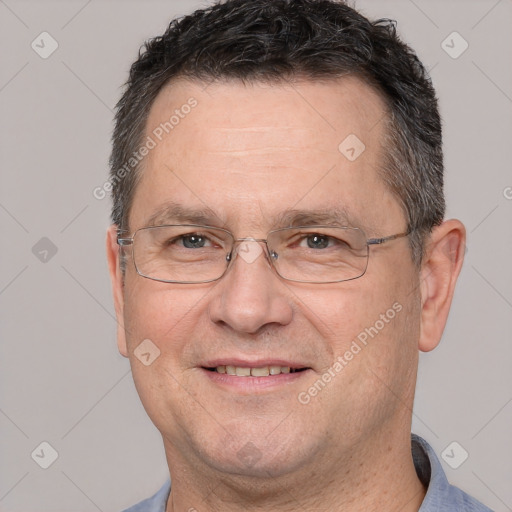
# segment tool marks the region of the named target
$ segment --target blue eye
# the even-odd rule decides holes
[[[328,247],[330,241],[330,237],[325,235],[319,234],[311,234],[306,237],[308,247],[314,249],[322,249]]]
[[[200,235],[196,234],[188,234],[190,235],[185,235],[181,237],[182,243],[183,241],[183,246],[187,248],[203,248],[207,240],[206,238]]]

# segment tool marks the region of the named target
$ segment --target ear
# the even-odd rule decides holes
[[[119,246],[117,242],[117,225],[111,225],[107,231],[106,242],[106,248],[108,264],[111,281],[115,309],[117,321],[117,342],[119,351],[123,356],[128,357],[126,339],[124,325],[124,306],[123,283],[123,277],[120,265],[120,255]]]
[[[448,220],[433,229],[427,245],[420,275],[421,283],[421,325],[419,343],[419,350],[426,352],[432,350],[438,345],[445,327],[454,292],[456,282],[462,266],[465,249],[466,233],[463,224],[457,220]]]

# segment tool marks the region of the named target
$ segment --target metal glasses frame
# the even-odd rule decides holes
[[[272,230],[267,234],[267,238],[263,239],[249,237],[235,238],[231,232],[222,228],[207,225],[191,224],[173,224],[171,225],[149,226],[137,229],[130,237],[121,237],[123,230],[118,230],[117,242],[121,249],[132,245],[132,257],[137,274],[145,278],[160,282],[180,284],[199,284],[213,282],[222,278],[226,273],[234,259],[232,255],[237,244],[246,241],[251,241],[265,244],[267,257],[270,266],[280,278],[288,281],[312,284],[326,284],[344,282],[360,278],[365,274],[368,266],[369,256],[369,247],[372,245],[381,245],[387,242],[408,236],[411,232],[410,230],[396,234],[378,238],[367,238],[363,230],[356,227],[347,226],[325,225],[293,226]],[[230,250],[226,255],[226,267],[223,273],[218,277],[213,279],[197,281],[181,281],[160,279],[148,276],[140,272],[133,256],[133,252],[134,238],[139,231],[166,227],[188,227],[212,229],[224,232],[229,235],[232,240],[232,244]],[[283,276],[280,274],[274,263],[278,256],[275,252],[270,249],[268,245],[268,237],[273,233],[287,230],[298,229],[304,229],[313,230],[316,228],[325,229],[331,228],[356,230],[364,234],[367,250],[365,270],[359,275],[351,278],[331,281],[315,281],[291,279]]]

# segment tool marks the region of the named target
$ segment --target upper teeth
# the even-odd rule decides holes
[[[261,377],[271,375],[277,375],[281,373],[290,373],[291,370],[290,367],[272,366],[267,366],[254,368],[244,367],[239,367],[228,365],[224,366],[219,366],[215,368],[218,373],[226,373],[229,375],[234,375],[243,377],[250,376]]]

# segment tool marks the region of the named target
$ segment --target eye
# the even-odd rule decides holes
[[[198,233],[186,233],[166,239],[161,242],[162,246],[171,249],[178,249],[182,248],[191,249],[198,249],[214,245],[213,244],[209,237]]]
[[[205,244],[209,243],[209,239],[202,235],[195,233],[190,233],[192,234],[183,235],[179,238],[182,242],[184,247],[191,249],[201,248],[205,246]]]
[[[308,247],[314,249],[323,249],[328,247],[332,241],[331,237],[322,234],[316,233],[312,233],[314,234],[309,234],[305,236],[302,242],[306,241]]]

